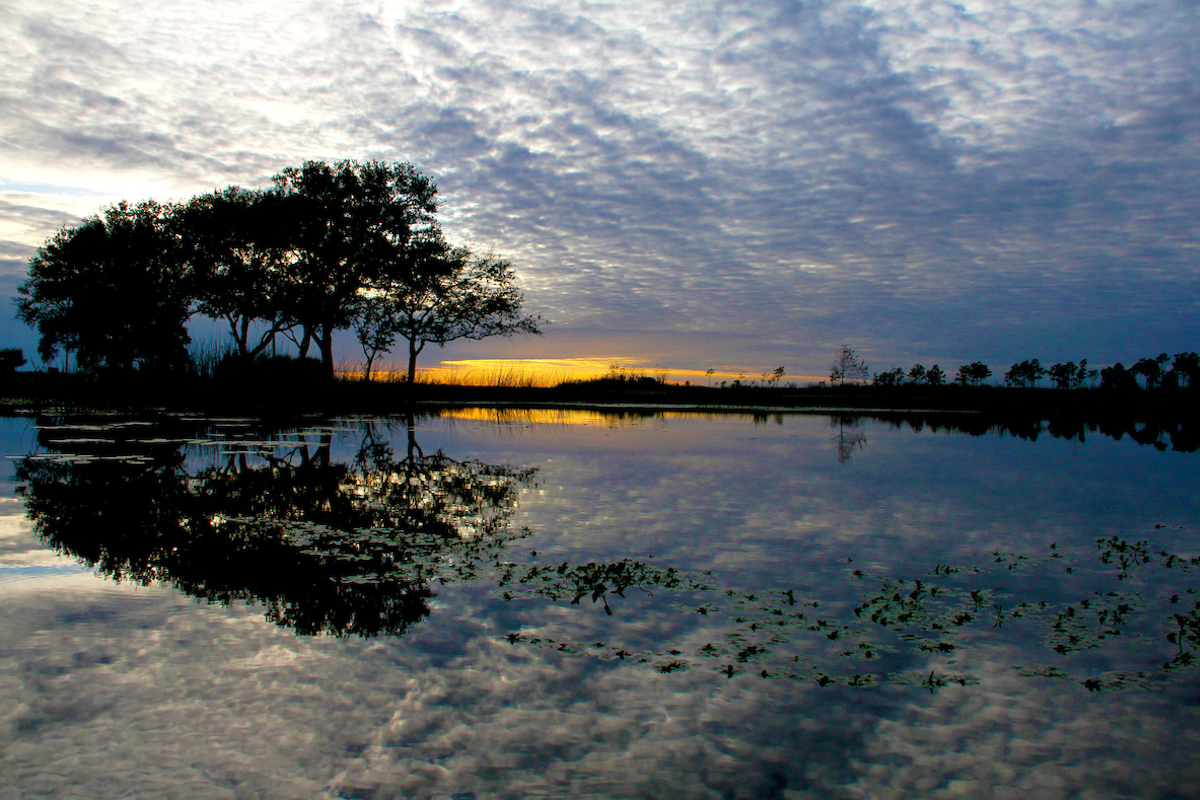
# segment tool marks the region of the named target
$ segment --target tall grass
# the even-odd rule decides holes
[[[520,367],[498,367],[482,370],[466,370],[464,381],[469,385],[475,385],[499,388],[539,388],[553,386],[561,382],[562,376],[557,372],[537,372]]]
[[[215,376],[218,366],[226,359],[237,354],[237,348],[232,342],[223,341],[202,340],[193,342],[188,346],[189,364],[189,371],[196,377],[206,380],[210,380]]]
[[[569,379],[569,373],[564,370],[553,371],[528,369],[518,366],[497,366],[484,369],[435,368],[416,371],[414,383],[427,386],[461,386],[503,388],[540,388],[556,386]],[[407,381],[407,368],[384,367],[372,370],[371,380],[376,383],[402,383]],[[356,362],[351,364],[339,364],[338,373],[344,380],[365,381],[365,364]]]

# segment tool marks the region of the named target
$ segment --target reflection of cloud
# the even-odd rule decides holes
[[[7,659],[18,649],[27,671],[4,673],[5,696],[22,698],[7,714],[0,768],[18,790],[58,792],[60,782],[89,797],[117,797],[135,793],[207,798],[227,788],[289,796],[369,794],[392,797],[462,792],[643,797],[671,785],[666,796],[764,796],[779,787],[806,787],[816,795],[848,787],[849,796],[876,797],[891,791],[951,797],[957,787],[986,795],[1006,787],[1037,797],[1065,787],[1089,786],[1099,798],[1189,796],[1200,779],[1188,755],[1198,743],[1190,707],[1170,696],[1122,694],[1111,699],[1059,682],[1015,679],[1005,661],[969,664],[985,684],[929,694],[917,688],[881,688],[862,693],[696,671],[661,675],[641,668],[511,648],[467,592],[444,592],[446,614],[424,638],[364,643],[293,638],[258,619],[255,611],[198,606],[157,589],[112,591],[85,576],[19,595],[0,618],[0,652]]]
[[[1200,742],[1188,685],[1156,693],[1090,694],[1072,682],[1013,677],[1026,652],[970,647],[957,668],[981,677],[981,684],[929,693],[919,687],[886,686],[864,692],[739,675],[729,679],[703,668],[663,675],[641,664],[578,657],[506,643],[504,633],[538,627],[588,640],[614,632],[610,619],[629,621],[630,637],[660,646],[700,646],[711,618],[682,623],[672,595],[631,592],[608,618],[598,604],[494,603],[486,586],[461,583],[437,586],[437,612],[422,629],[400,639],[348,640],[297,638],[261,619],[263,608],[201,606],[159,587],[134,587],[80,575],[27,580],[0,608],[0,691],[19,702],[0,707],[0,772],[17,792],[102,797],[133,795],[212,797],[224,792],[288,796],[413,796],[450,793],[709,797],[807,793],[814,796],[973,795],[1071,796],[1086,788],[1098,798],[1191,796],[1200,782],[1191,754]],[[1120,442],[1030,442],[909,433],[870,423],[871,446],[844,468],[831,457],[825,418],[788,417],[769,422],[670,416],[624,430],[598,425],[534,425],[520,441],[487,426],[424,419],[420,440],[463,456],[495,461],[499,451],[540,466],[538,485],[524,491],[518,521],[534,529],[520,547],[538,550],[542,563],[602,561],[619,552],[661,567],[710,568],[734,585],[793,586],[820,597],[844,584],[847,553],[867,569],[888,567],[910,576],[949,556],[986,560],[997,545],[1018,548],[1049,534],[1064,547],[1112,530],[1143,530],[1156,518],[1195,518],[1194,470],[1168,455]],[[35,553],[27,527],[6,528],[5,553]],[[905,666],[917,672],[940,662],[917,657]]]
[[[76,572],[81,570],[71,559],[33,545],[31,526],[17,500],[0,501],[0,583],[36,578],[50,572]]]
[[[1025,797],[1071,796],[1085,790],[1101,797],[1163,798],[1200,792],[1200,769],[1183,753],[1200,742],[1189,722],[1161,709],[1151,695],[1108,697],[1084,696],[1083,690],[1050,680],[1032,688],[1002,663],[981,664],[987,689],[951,689],[904,704],[885,716],[866,740],[857,766],[862,776],[848,797],[915,796],[931,797],[994,796],[1001,786]],[[890,769],[871,771],[877,764],[890,764]],[[1101,754],[1125,753],[1119,760]]]

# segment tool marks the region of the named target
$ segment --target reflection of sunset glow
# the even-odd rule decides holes
[[[592,409],[516,407],[489,407],[442,408],[437,411],[438,418],[468,422],[481,422],[495,425],[529,427],[535,425],[558,426],[596,426],[611,428],[646,426],[649,421],[720,420],[728,422],[761,422],[766,419],[766,414],[728,411],[678,410],[663,408],[651,408],[599,410]],[[776,424],[782,424],[783,414],[772,412],[771,417]]]
[[[617,416],[590,410],[539,408],[455,408],[442,410],[439,416],[449,419],[500,424],[515,424],[583,425],[617,427],[621,419]],[[640,424],[643,420],[631,417],[627,424]]]

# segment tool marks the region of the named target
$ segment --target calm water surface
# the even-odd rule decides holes
[[[1200,455],[1099,436],[1025,439],[814,416],[617,416],[578,412],[464,411],[422,418],[324,420],[281,430],[242,420],[0,420],[0,440],[10,458],[0,495],[0,797],[353,798],[451,797],[862,798],[890,797],[1185,798],[1200,797],[1197,650],[1200,645]]]

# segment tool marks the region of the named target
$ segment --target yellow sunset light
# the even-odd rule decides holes
[[[709,372],[702,369],[670,367],[648,363],[639,359],[620,356],[547,359],[472,359],[443,361],[437,366],[418,370],[422,379],[435,382],[443,381],[471,385],[510,385],[553,386],[567,381],[592,379],[615,373],[633,377],[649,377],[675,383],[689,382],[701,385],[710,382],[715,385],[721,381],[758,381],[771,371],[751,368],[741,369],[726,367]],[[828,376],[785,376],[784,381],[793,380],[805,383],[826,380]]]
[[[771,370],[729,367],[709,371],[704,369],[668,367],[621,355],[603,357],[503,359],[468,359],[443,361],[434,366],[417,369],[417,382],[480,386],[505,386],[550,387],[569,381],[581,381],[612,375],[620,375],[634,379],[645,377],[672,383],[716,386],[723,381],[728,383],[739,380],[745,383],[756,383],[770,378]],[[376,381],[398,381],[406,379],[404,370],[390,370],[384,367],[373,372]],[[827,376],[799,376],[785,375],[782,381],[804,384],[827,380]],[[361,377],[361,373],[341,372],[342,376],[352,379]]]

